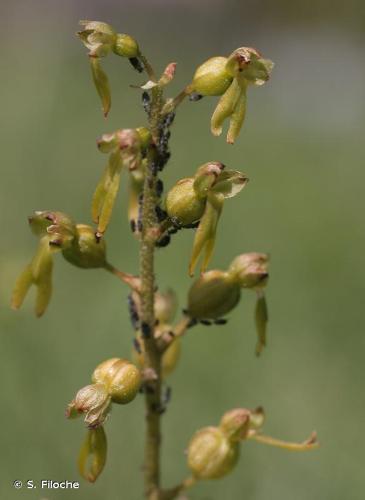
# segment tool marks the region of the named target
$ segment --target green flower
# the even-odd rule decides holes
[[[222,57],[213,57],[197,68],[191,84],[187,88],[187,93],[197,93],[203,96],[221,96],[211,119],[211,132],[218,137],[222,132],[222,127],[225,120],[229,118],[230,122],[227,138],[227,142],[233,144],[237,137],[243,124],[246,112],[247,88],[250,85],[261,86],[269,79],[273,66],[272,61],[263,59],[257,50],[253,48],[242,47],[235,50],[228,58]]]
[[[207,268],[213,252],[218,221],[226,198],[231,198],[238,194],[248,182],[248,178],[239,171],[224,170],[224,165],[219,162],[209,162],[199,167],[194,177],[186,178],[179,181],[169,192],[166,199],[166,211],[173,224],[181,226],[188,226],[199,223],[195,236],[189,268],[189,272],[192,276],[199,257],[203,253],[203,260],[201,268],[202,273]]]

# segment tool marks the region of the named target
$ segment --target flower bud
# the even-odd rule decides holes
[[[241,254],[233,260],[229,268],[229,273],[238,280],[241,287],[257,290],[264,288],[266,286],[268,279],[268,254],[253,252],[251,253]]]
[[[86,438],[80,450],[78,461],[78,468],[81,475],[83,477],[88,481],[92,483],[96,481],[105,466],[107,453],[107,441],[105,432],[103,426],[91,429],[88,429]]]
[[[167,378],[175,369],[177,365],[181,355],[181,339],[176,337],[169,345],[162,355],[161,374],[163,380]]]
[[[223,57],[213,57],[205,62],[197,68],[196,72],[195,72],[191,86],[191,91],[204,96],[218,96],[223,94],[231,84],[233,77],[226,69],[227,58]]]
[[[214,427],[206,427],[197,432],[193,437],[189,445],[187,455],[188,465],[192,472],[194,477],[199,480],[208,479],[215,479],[220,478],[226,475],[233,469],[237,462],[239,457],[239,443],[229,441],[221,429]]]
[[[92,379],[95,384],[103,384],[111,398],[113,402],[120,404],[126,404],[133,400],[137,394],[141,383],[141,374],[137,367],[127,360],[116,358],[111,358],[98,365],[93,374]]]
[[[126,34],[117,34],[116,36],[115,43],[113,49],[114,53],[120,56],[129,58],[133,58],[137,57],[140,53],[138,45],[136,41],[130,36]]]
[[[110,412],[111,398],[106,387],[103,383],[94,383],[79,390],[75,398],[68,406],[66,413],[67,418],[74,418],[81,414],[85,414],[84,422],[89,426],[87,427],[94,428],[102,425]]]
[[[65,259],[72,264],[78,267],[87,269],[92,268],[100,268],[105,266],[106,260],[106,248],[104,240],[97,241],[94,230],[91,226],[81,224],[77,224],[76,229],[76,236],[72,242],[72,244],[61,251]]]
[[[175,292],[171,288],[165,292],[156,292],[155,295],[154,307],[155,317],[159,322],[163,324],[170,323],[173,319],[175,315],[177,307],[177,300]]]
[[[228,440],[232,442],[237,442],[241,440],[246,438],[250,428],[250,423],[251,413],[248,409],[236,408],[225,413],[221,419],[219,427]]]
[[[229,273],[217,270],[212,270],[203,274],[194,282],[190,288],[188,296],[188,314],[194,318],[201,319],[213,319],[222,317],[233,309],[239,301],[241,293],[239,284]]]
[[[178,224],[184,226],[192,224],[198,221],[202,217],[205,208],[206,200],[199,197],[194,189],[194,178],[184,178],[177,182],[173,188],[168,192],[166,200],[166,210],[170,218],[171,219]]]

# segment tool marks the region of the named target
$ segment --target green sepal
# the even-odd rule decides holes
[[[260,290],[257,294],[257,299],[256,303],[255,314],[256,330],[258,339],[256,347],[256,355],[259,356],[266,345],[266,334],[268,319],[268,312],[267,305],[264,293]]]
[[[94,194],[92,204],[92,217],[94,221],[98,223],[98,233],[103,234],[105,231],[109,223],[117,194],[119,189],[121,170],[123,165],[121,160],[119,150],[111,153],[109,157],[109,162],[99,183]]]
[[[220,193],[208,193],[206,207],[195,235],[192,253],[189,266],[189,274],[192,276],[199,258],[202,253],[204,253],[201,268],[201,272],[205,271],[210,261],[213,252],[215,241],[217,224],[223,207],[224,195]]]
[[[104,57],[113,49],[116,39],[116,34],[111,26],[107,23],[96,21],[83,20],[78,23],[83,27],[83,30],[77,33],[78,36],[84,44],[89,50],[89,55],[99,57]]]
[[[78,460],[78,468],[81,475],[83,477],[88,481],[93,483],[100,475],[106,463],[107,451],[107,440],[103,425],[94,429],[89,429],[87,432],[86,438],[80,450]]]
[[[242,189],[246,186],[249,180],[247,176],[239,171],[231,170],[223,170],[220,174],[210,192],[218,192],[224,195],[224,198],[231,198],[235,196],[240,193]]]
[[[230,118],[230,122],[228,131],[227,136],[227,143],[233,144],[238,136],[243,124],[245,118],[246,112],[247,95],[246,86],[242,86],[241,94]]]
[[[90,60],[92,75],[95,86],[101,100],[104,117],[107,117],[111,107],[111,95],[109,82],[108,78],[106,74],[103,70],[100,63],[100,57],[90,56],[89,58]]]
[[[222,133],[222,129],[223,123],[227,118],[231,116],[235,109],[238,101],[242,93],[241,85],[240,84],[238,78],[234,78],[231,84],[226,91],[219,100],[211,119],[211,131],[213,135],[218,136]]]
[[[20,308],[26,296],[29,289],[33,283],[32,267],[29,263],[22,272],[17,279],[13,290],[11,302],[11,307],[16,310]]]
[[[223,164],[219,162],[209,162],[199,167],[194,177],[194,181],[193,186],[194,190],[198,197],[202,199],[207,197],[209,191],[216,181],[218,177],[224,168]]]

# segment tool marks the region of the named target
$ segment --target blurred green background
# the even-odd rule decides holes
[[[144,124],[139,92],[128,87],[142,80],[126,61],[113,57],[105,62],[112,84],[113,104],[108,122],[103,121],[97,96],[91,82],[85,50],[74,36],[79,18],[109,21],[120,31],[132,34],[161,71],[169,61],[178,61],[177,75],[169,90],[174,96],[188,81],[197,65],[212,55],[226,55],[240,45],[254,46],[276,62],[272,80],[264,87],[250,89],[248,114],[244,128],[234,148],[209,134],[209,122],[215,98],[182,105],[172,131],[172,160],[163,177],[167,188],[207,160],[219,160],[248,174],[251,181],[240,197],[227,201],[219,227],[219,235],[212,266],[224,268],[238,252],[263,251],[271,254],[271,276],[268,291],[270,314],[269,345],[260,360],[254,357],[253,295],[247,292],[225,327],[195,327],[183,342],[183,358],[169,382],[173,398],[163,419],[163,481],[171,486],[187,474],[184,451],[194,430],[217,422],[224,411],[236,406],[251,407],[262,404],[267,412],[266,433],[286,439],[303,440],[316,428],[322,446],[316,453],[294,454],[252,443],[243,444],[241,461],[230,476],[220,481],[200,483],[189,495],[190,499],[309,500],[364,499],[364,411],[363,369],[365,349],[363,332],[364,246],[364,56],[364,4],[359,2],[213,1],[24,1],[1,4],[1,205],[1,396],[0,498],[8,499],[142,499],[143,398],[125,407],[116,407],[107,425],[109,449],[107,468],[94,486],[81,480],[80,490],[69,491],[13,489],[13,480],[79,480],[75,460],[85,431],[81,421],[66,421],[63,410],[80,386],[86,385],[95,365],[109,356],[130,356],[132,333],[126,309],[127,289],[105,272],[75,269],[58,257],[55,268],[55,290],[49,310],[40,321],[32,315],[32,296],[17,314],[8,308],[11,290],[17,275],[33,254],[37,242],[27,227],[27,215],[38,209],[61,209],[81,222],[90,222],[90,199],[105,160],[95,148],[95,137],[118,128]],[[186,271],[193,234],[190,230],[175,236],[171,245],[157,254],[158,279],[161,289],[173,284],[183,308],[190,281]],[[138,248],[129,231],[126,219],[126,192],[124,182],[107,238],[110,261],[126,271],[137,272]]]

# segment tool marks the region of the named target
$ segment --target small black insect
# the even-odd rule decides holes
[[[164,210],[158,205],[156,205],[155,208],[155,212],[158,222],[160,222],[164,221],[167,217],[167,212]]]
[[[208,320],[199,320],[199,322],[203,325],[207,326],[211,326],[212,324],[212,322]]]
[[[139,326],[139,316],[137,310],[136,304],[132,296],[128,294],[128,307],[130,318],[131,323],[133,328],[137,330]]]
[[[144,322],[141,323],[141,328],[142,334],[145,338],[149,338],[151,335],[151,329],[148,323]]]
[[[219,325],[224,325],[226,324],[228,320],[224,318],[219,318],[214,320],[214,324]]]
[[[172,390],[170,386],[167,386],[162,397],[162,402],[165,407],[171,400],[171,398]]]
[[[191,318],[187,326],[187,328],[191,328],[195,326],[198,322],[196,318]]]
[[[184,225],[183,227],[186,229],[194,229],[198,227],[200,223],[200,219],[199,221],[197,221],[193,223]]]
[[[175,118],[175,112],[171,112],[167,114],[166,115],[163,122],[163,126],[167,128],[171,126]]]
[[[135,338],[134,337],[133,342],[134,347],[138,354],[141,354],[142,353],[142,349],[140,344],[138,340]]]
[[[196,102],[202,99],[204,97],[200,94],[197,93],[193,93],[189,95],[189,100],[192,102]]]
[[[144,71],[144,67],[142,63],[138,58],[134,57],[133,58],[129,58],[129,60],[134,69],[141,73]]]
[[[158,179],[156,183],[156,195],[160,198],[163,192],[164,187],[163,182],[161,179]]]
[[[171,239],[170,235],[168,234],[166,234],[160,238],[156,243],[156,246],[160,248],[165,247],[170,243]]]
[[[149,92],[143,92],[142,95],[142,104],[145,111],[148,115],[149,115],[151,107],[150,104],[150,97],[148,93]]]

